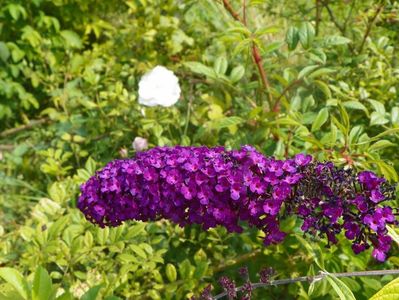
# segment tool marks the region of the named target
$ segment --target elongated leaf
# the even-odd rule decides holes
[[[64,30],[60,32],[61,35],[65,40],[68,46],[72,48],[82,48],[83,44],[81,39],[79,35],[75,32],[70,30]]]
[[[317,116],[312,125],[312,132],[317,131],[328,119],[329,113],[327,108],[324,108],[320,110]]]
[[[208,77],[215,78],[216,76],[215,70],[199,62],[185,62],[184,65],[192,71],[192,72],[207,76]]]
[[[331,99],[332,97],[331,91],[327,84],[324,82],[319,80],[315,80],[314,83],[323,93],[326,97],[327,99]]]
[[[389,236],[399,245],[399,234],[397,233],[395,229],[390,226],[387,226]]]
[[[224,75],[227,69],[228,65],[228,63],[226,57],[222,56],[216,59],[214,65],[214,69],[217,74]]]
[[[80,299],[81,300],[96,300],[98,296],[98,294],[103,285],[101,284],[96,286],[95,286],[89,289]]]
[[[17,270],[12,268],[4,267],[5,268],[0,268],[0,277],[13,286],[18,293],[25,299],[29,299],[30,297],[30,292],[28,284],[24,278]]]
[[[371,145],[368,149],[369,152],[378,151],[387,147],[395,146],[395,144],[387,140],[380,140]]]
[[[341,300],[356,300],[352,292],[346,284],[335,276],[331,274],[328,274],[326,278],[330,284]]]
[[[168,263],[166,267],[166,275],[169,281],[172,282],[176,281],[177,277],[177,272],[175,266],[172,264]]]
[[[22,298],[20,294],[16,291],[12,285],[8,283],[2,283],[4,284],[0,284],[0,299],[3,300],[22,300],[25,298]]]
[[[399,107],[393,107],[391,111],[391,120],[392,124],[394,124],[399,125]]]
[[[375,125],[383,125],[389,122],[389,121],[385,116],[385,114],[382,114],[376,111],[374,113],[373,111],[370,117],[370,126]]]
[[[307,49],[311,46],[315,36],[315,30],[311,23],[307,22],[305,22],[301,24],[299,31],[299,39],[301,44],[303,48]]]
[[[325,44],[329,46],[340,45],[342,45],[347,44],[353,42],[350,39],[342,36],[327,36],[325,39]]]
[[[10,55],[10,52],[7,46],[4,42],[0,42],[0,59],[4,62],[6,62]]]
[[[237,125],[242,123],[245,121],[241,118],[236,116],[231,116],[233,117],[227,117],[217,120],[213,121],[215,122],[215,127],[218,129],[220,129],[228,127],[233,125]]]
[[[39,266],[36,270],[33,283],[32,295],[32,299],[35,300],[47,300],[50,298],[52,291],[53,287],[52,286],[52,281],[47,271],[43,267]]]
[[[366,141],[357,143],[354,145],[359,145],[368,143],[374,141],[378,140],[382,137],[387,135],[396,134],[394,133],[399,133],[399,128],[391,128],[373,137]]]
[[[234,67],[229,76],[230,79],[232,83],[238,82],[244,75],[245,73],[245,68],[241,65],[237,65],[239,66]]]
[[[287,32],[286,37],[286,41],[288,45],[288,49],[292,51],[293,50],[296,48],[299,41],[299,36],[298,29],[295,27],[290,27]]]
[[[357,101],[347,101],[342,103],[343,106],[350,109],[361,110],[365,112],[367,116],[369,116],[369,112],[368,110],[361,102]]]
[[[397,278],[386,285],[379,291],[373,296],[368,300],[390,300],[399,299],[399,278]]]
[[[311,79],[320,77],[324,75],[330,74],[336,72],[336,70],[329,68],[320,68],[310,74],[308,77]]]
[[[136,254],[144,259],[147,259],[147,256],[145,252],[142,248],[137,245],[132,244],[132,245],[129,246]]]
[[[310,74],[315,71],[315,70],[319,68],[319,65],[310,65],[312,66],[307,66],[302,69],[299,73],[298,75],[298,79],[300,79]]]

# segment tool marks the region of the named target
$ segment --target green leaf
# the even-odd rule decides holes
[[[244,122],[244,119],[241,118],[236,116],[231,116],[233,117],[227,117],[220,119],[214,121],[215,125],[215,128],[220,129],[240,124]]]
[[[194,273],[194,277],[200,280],[205,276],[208,269],[208,262],[204,261],[197,263]]]
[[[69,291],[67,291],[65,292],[56,298],[56,300],[75,300],[75,299],[71,294]]]
[[[89,289],[80,299],[81,300],[96,300],[98,296],[99,292],[103,285],[104,284],[99,284],[101,285],[97,285]]]
[[[15,21],[17,21],[22,14],[23,19],[25,19],[27,15],[25,8],[22,6],[21,5],[12,3],[13,4],[9,4],[7,7],[10,14]]]
[[[94,174],[96,170],[96,161],[91,157],[89,157],[86,162],[85,164],[85,168],[91,175],[95,175]]]
[[[398,278],[394,280],[385,285],[384,287],[369,299],[370,300],[391,300],[398,299],[399,295],[399,278]]]
[[[6,267],[2,267],[4,268],[0,268],[0,277],[13,286],[18,293],[25,299],[29,299],[30,297],[30,293],[29,286],[27,282],[23,276],[15,269]]]
[[[234,67],[229,76],[230,79],[232,83],[236,83],[237,82],[243,77],[245,73],[245,68],[241,65],[237,65],[239,66]]]
[[[370,146],[368,149],[369,152],[378,151],[385,148],[393,146],[397,146],[396,145],[388,140],[380,140],[371,145]]]
[[[300,27],[299,30],[299,39],[301,44],[304,49],[307,49],[311,47],[313,41],[315,36],[315,32],[314,28],[311,23],[307,22],[303,22]]]
[[[6,62],[10,55],[10,52],[7,46],[4,42],[0,42],[0,59],[4,62]]]
[[[179,270],[180,276],[186,280],[191,279],[194,271],[194,267],[193,267],[188,259],[186,259],[181,263],[179,265]]]
[[[367,116],[369,116],[369,112],[368,110],[361,102],[357,101],[345,101],[347,102],[342,102],[342,105],[347,108],[357,110],[361,110],[365,112]]]
[[[356,300],[352,292],[346,284],[342,281],[332,274],[328,274],[326,278],[330,284],[341,300]]]
[[[308,55],[310,59],[318,64],[325,64],[327,59],[327,57],[324,51],[319,48],[315,48],[317,49],[313,49],[309,50]]]
[[[137,255],[144,259],[147,259],[147,256],[144,250],[140,247],[136,245],[133,244],[129,246]]]
[[[317,116],[312,125],[311,131],[313,132],[316,131],[321,128],[322,125],[328,120],[329,114],[328,108],[324,108],[320,110]]]
[[[32,294],[32,300],[48,300],[50,297],[52,293],[53,288],[52,286],[52,282],[51,278],[48,273],[43,267],[39,266],[36,270],[33,283]]]
[[[60,32],[60,34],[65,40],[67,44],[70,48],[78,48],[78,49],[82,48],[83,44],[81,39],[79,35],[75,32],[70,30],[64,30]]]
[[[387,135],[396,134],[394,133],[399,133],[399,128],[392,128],[387,130],[371,138],[366,141],[362,142],[360,142],[354,145],[359,145],[369,143],[369,142],[378,140],[382,137]]]
[[[280,31],[280,28],[277,26],[270,26],[268,27],[257,29],[256,30],[254,33],[255,36],[261,36],[265,34],[276,33]]]
[[[298,29],[295,27],[290,27],[287,32],[285,41],[286,40],[288,47],[289,50],[291,51],[295,49],[296,48],[299,41],[299,36]]]
[[[215,70],[214,69],[204,65],[204,64],[197,62],[184,62],[183,65],[190,69],[192,72],[207,76],[208,77],[215,78],[216,76]]]
[[[386,110],[383,103],[382,103],[378,101],[369,99],[368,102],[370,102],[376,112],[382,115],[385,115],[386,111]]]
[[[399,245],[399,235],[394,228],[388,225],[386,226],[388,230],[388,234],[393,240],[394,241]]]
[[[320,67],[319,65],[310,65],[305,67],[300,71],[298,75],[298,79],[300,79],[310,74]]]
[[[289,117],[285,117],[281,118],[271,122],[268,123],[271,125],[275,125],[273,124],[280,125],[286,125],[301,126],[301,123]]]
[[[324,41],[327,46],[343,45],[346,44],[353,42],[348,38],[341,36],[328,36],[326,37],[325,37]]]
[[[275,42],[269,43],[266,47],[262,47],[262,53],[265,54],[270,53],[280,48],[283,44],[283,42],[277,41]]]
[[[3,300],[22,300],[25,299],[21,297],[19,293],[15,290],[13,286],[8,283],[2,283],[4,284],[0,284],[0,299]]]
[[[311,73],[308,77],[311,79],[323,76],[324,75],[330,74],[336,72],[336,70],[329,68],[320,68]]]
[[[214,65],[214,69],[217,74],[224,75],[226,72],[228,65],[228,63],[226,57],[222,56],[216,59]]]
[[[382,114],[376,111],[373,111],[370,117],[370,126],[375,125],[382,125],[388,123],[389,121],[385,116],[385,114]]]
[[[399,125],[399,107],[393,107],[391,111],[391,120],[392,124]]]
[[[324,82],[319,80],[315,80],[314,83],[323,93],[326,97],[327,99],[331,99],[332,97],[331,91],[327,84]]]
[[[247,27],[243,26],[235,26],[237,27],[232,27],[227,29],[226,32],[229,33],[239,33],[245,35],[246,37],[250,37],[252,33],[248,29]]]
[[[166,275],[169,281],[172,282],[176,281],[177,277],[177,272],[175,266],[172,264],[168,263],[166,266]]]

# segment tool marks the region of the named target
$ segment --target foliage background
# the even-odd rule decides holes
[[[131,222],[117,228],[99,229],[87,222],[75,207],[80,185],[98,169],[127,150],[130,157],[134,155],[131,143],[136,136],[146,137],[151,145],[224,145],[231,149],[250,143],[266,154],[284,158],[302,151],[342,165],[374,170],[392,181],[398,181],[399,159],[398,143],[399,111],[399,2],[392,0],[302,0],[230,1],[240,16],[246,15],[246,26],[234,20],[220,1],[132,0],[101,1],[93,0],[0,0],[0,265],[17,269],[31,283],[35,272],[42,265],[50,275],[54,290],[61,299],[78,299],[90,288],[102,283],[98,299],[186,299],[223,275],[236,277],[239,266],[248,265],[252,279],[256,280],[260,266],[274,266],[280,278],[316,274],[321,267],[331,272],[392,268],[399,266],[398,248],[396,244],[387,262],[379,264],[367,253],[354,256],[347,241],[326,250],[324,241],[303,240],[297,220],[288,219],[283,226],[290,234],[283,244],[265,248],[257,231],[249,229],[240,235],[227,234],[221,227],[204,232],[195,226],[183,229],[165,221],[145,224]],[[182,87],[182,97],[176,106],[169,108],[147,108],[137,104],[137,85],[141,75],[156,65],[164,65],[176,72]],[[255,299],[323,299],[335,299],[336,295],[325,280],[313,285],[299,283],[255,292]],[[358,299],[367,299],[393,277],[379,278],[343,278]],[[253,42],[258,47],[270,87],[263,87],[252,53]],[[0,285],[0,297],[18,299],[9,283]],[[47,273],[40,269],[37,274]]]

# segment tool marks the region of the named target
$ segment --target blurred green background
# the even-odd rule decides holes
[[[283,158],[302,152],[359,170],[370,169],[392,181],[398,181],[399,157],[399,2],[392,0],[297,0],[230,1],[232,8],[247,24],[234,20],[221,1],[207,0],[186,1],[170,0],[0,0],[0,266],[13,268],[0,271],[0,299],[171,299],[188,299],[210,283],[220,292],[216,282],[221,275],[228,275],[240,282],[237,270],[244,265],[249,267],[251,280],[257,281],[260,267],[274,267],[278,278],[313,275],[323,268],[330,272],[394,268],[399,266],[398,248],[396,243],[387,262],[381,264],[372,259],[370,251],[354,256],[349,243],[342,239],[338,245],[327,249],[325,242],[302,237],[299,220],[289,219],[282,226],[290,234],[282,245],[263,247],[260,231],[249,229],[242,234],[228,234],[222,227],[205,232],[195,226],[180,228],[166,221],[147,223],[129,222],[119,227],[100,229],[90,224],[76,208],[79,185],[112,159],[134,155],[132,141],[138,136],[148,139],[150,147],[161,145],[223,145],[230,149],[249,143],[265,154]],[[180,82],[182,94],[177,104],[169,108],[138,105],[138,83],[142,75],[157,65],[163,65],[174,71]],[[255,291],[253,299],[336,299],[337,295],[326,280],[311,285],[299,283]],[[394,277],[342,278],[358,299],[367,299]],[[269,87],[264,86],[253,58],[253,46],[259,51]]]

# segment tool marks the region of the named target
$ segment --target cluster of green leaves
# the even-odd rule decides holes
[[[47,299],[186,299],[223,275],[234,276],[241,265],[249,266],[251,279],[255,281],[260,266],[272,266],[281,278],[315,274],[320,270],[335,272],[399,267],[396,244],[388,261],[377,265],[368,252],[355,257],[347,241],[325,250],[323,241],[306,242],[302,237],[298,220],[289,219],[282,225],[289,235],[282,245],[267,247],[262,246],[261,233],[250,228],[240,235],[231,235],[221,228],[204,231],[195,226],[184,229],[162,220],[149,224],[130,222],[117,228],[101,229],[89,224],[76,208],[79,186],[107,162],[124,154],[134,155],[131,143],[136,135],[148,139],[150,145],[225,145],[228,149],[251,143],[265,154],[285,158],[301,151],[361,170],[370,168],[392,181],[398,181],[399,155],[397,148],[399,136],[399,4],[394,0],[336,1],[281,0],[249,1],[230,1],[233,8],[245,23],[235,20],[219,1],[131,0],[106,1],[84,0],[3,0],[0,10],[0,221],[0,256],[1,272],[0,298]],[[366,277],[323,280],[310,285],[300,283],[255,292],[255,298],[263,299],[265,294],[286,299],[334,299],[333,286],[340,296],[348,287],[357,299],[368,299],[393,277],[386,276],[381,280]],[[150,108],[137,105],[137,86],[140,76],[156,65],[164,65],[176,72],[182,89],[182,98],[171,108]],[[253,45],[259,49],[263,67],[270,86],[265,89],[253,58]]]

